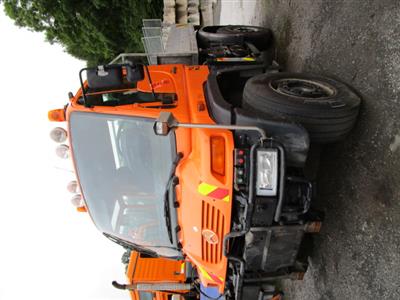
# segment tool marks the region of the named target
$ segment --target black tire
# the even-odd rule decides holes
[[[253,44],[261,51],[268,49],[271,44],[272,40],[272,34],[271,30],[266,28],[254,26],[234,25],[229,25],[227,26],[208,26],[200,28],[197,33],[197,38],[198,44],[200,48],[208,48],[215,45],[222,45],[241,44],[244,42],[250,42]]]
[[[283,116],[301,124],[308,130],[311,142],[318,143],[331,143],[344,139],[354,126],[358,115],[361,99],[353,90],[343,83],[333,79],[317,75],[309,74],[283,73],[269,73],[252,77],[247,82],[244,88],[242,105],[245,109]]]

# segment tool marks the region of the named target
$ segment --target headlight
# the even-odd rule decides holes
[[[58,143],[62,143],[66,141],[68,135],[66,130],[63,128],[59,127],[55,127],[55,128],[51,130],[50,134],[50,138],[54,141]]]
[[[56,149],[56,155],[61,158],[64,159],[68,159],[70,156],[70,149],[68,145],[64,144],[60,144]]]
[[[75,194],[71,199],[71,204],[72,202],[73,206],[78,207],[84,206],[83,205],[82,195],[80,194]]]
[[[257,161],[256,194],[259,196],[275,196],[277,192],[278,163],[278,153],[277,149],[261,149],[257,151]]]

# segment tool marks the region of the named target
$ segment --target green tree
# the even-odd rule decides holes
[[[142,51],[141,36],[142,18],[160,18],[162,14],[162,0],[0,0],[4,5],[5,13],[14,20],[16,25],[40,32],[44,32],[47,40],[51,43],[59,43],[64,46],[65,50],[73,56],[87,61],[89,66],[108,62],[118,54],[122,52],[135,52]]]

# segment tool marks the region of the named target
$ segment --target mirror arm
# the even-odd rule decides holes
[[[254,131],[258,132],[261,140],[269,139],[268,138],[265,131],[261,128],[254,126],[227,125],[209,124],[202,124],[182,123],[178,123],[177,121],[171,112],[161,112],[159,116],[154,125],[154,131],[156,135],[167,135],[171,129],[178,128],[178,127],[185,128],[192,128],[215,129],[235,130],[250,131]]]

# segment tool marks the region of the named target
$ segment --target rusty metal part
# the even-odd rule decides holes
[[[305,225],[305,232],[310,233],[319,233],[321,229],[322,225],[322,222],[320,221],[313,221],[315,222],[310,222],[306,224]]]

